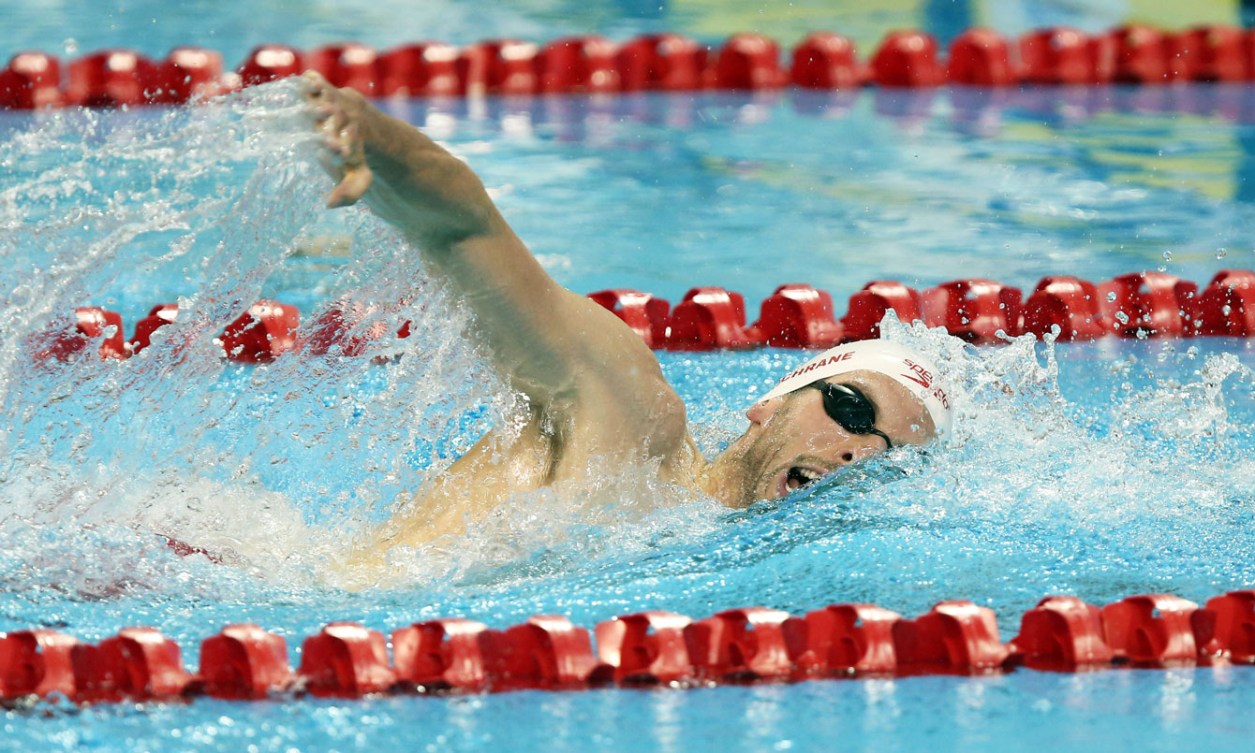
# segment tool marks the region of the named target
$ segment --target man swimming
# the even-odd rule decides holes
[[[326,162],[337,184],[328,196],[329,207],[347,206],[363,199],[373,212],[400,230],[426,263],[472,311],[474,331],[496,372],[526,399],[526,416],[521,432],[490,431],[392,520],[376,543],[380,549],[423,544],[443,534],[458,533],[510,496],[553,485],[586,483],[625,463],[653,463],[661,480],[693,489],[735,508],[783,496],[845,466],[899,445],[920,445],[950,429],[950,405],[934,366],[901,346],[878,341],[848,344],[825,352],[790,374],[748,409],[749,429],[712,461],[701,456],[688,429],[684,404],[663,376],[657,360],[643,341],[614,315],[593,301],[563,288],[548,275],[502,217],[473,170],[411,125],[382,113],[356,91],[335,88],[318,74],[308,73],[303,83],[329,158]]]

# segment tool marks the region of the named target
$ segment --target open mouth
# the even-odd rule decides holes
[[[811,466],[790,466],[777,474],[774,480],[775,498],[783,497],[797,490],[808,486],[826,475],[827,471]]]

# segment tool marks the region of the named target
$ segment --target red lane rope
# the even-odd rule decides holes
[[[492,692],[519,689],[575,690],[612,685],[685,687],[830,678],[992,674],[1023,668],[1059,672],[1255,663],[1255,590],[1240,590],[1210,599],[1202,606],[1170,594],[1133,595],[1098,609],[1073,596],[1049,596],[1021,616],[1019,633],[1008,643],[1001,642],[994,611],[963,600],[943,601],[913,620],[871,604],[833,604],[800,616],[762,607],[730,609],[701,620],[663,611],[650,611],[610,619],[590,631],[561,616],[537,616],[501,631],[467,619],[436,619],[396,629],[389,637],[355,623],[332,623],[303,641],[299,668],[291,669],[286,640],[253,624],[231,625],[201,643],[199,671],[190,674],[182,663],[179,645],[150,627],[127,628],[97,644],[86,644],[52,630],[31,630],[0,634],[0,700],[11,701],[31,696],[91,703],[207,696],[244,700],[294,694],[350,698],[389,692]]]
[[[655,349],[686,351],[772,347],[823,349],[840,343],[879,337],[879,323],[890,310],[903,322],[919,321],[976,344],[1000,343],[1000,334],[1043,336],[1057,331],[1059,341],[1089,340],[1105,336],[1130,338],[1216,336],[1255,338],[1255,271],[1234,269],[1220,271],[1201,291],[1195,283],[1158,271],[1125,274],[1097,285],[1073,276],[1044,277],[1026,299],[1020,289],[985,279],[960,279],[919,291],[896,281],[872,281],[850,298],[846,315],[836,319],[831,294],[804,284],[783,284],[761,304],[759,319],[748,325],[743,295],[718,287],[695,287],[677,305],[637,290],[613,289],[588,294],[591,299],[613,312]],[[410,322],[394,322],[395,332],[379,321],[365,328],[355,326],[367,317],[388,313],[384,311],[331,307],[303,329],[296,307],[262,299],[228,325],[216,340],[228,360],[261,364],[296,349],[315,354],[362,355],[371,341],[390,336],[408,338]],[[100,357],[124,359],[149,346],[154,331],[177,320],[176,304],[160,304],[136,324],[131,339],[126,338],[121,315],[99,307],[77,307],[72,322],[61,321],[39,337],[28,339],[32,357],[39,361],[66,360],[96,343]]]
[[[258,46],[235,71],[224,71],[221,53],[200,47],[178,47],[159,62],[127,49],[105,49],[69,61],[64,72],[60,59],[41,52],[19,52],[0,73],[0,108],[23,109],[64,106],[95,107],[176,104],[312,70],[321,72],[335,85],[352,87],[369,96],[460,96],[484,94],[612,93],[651,90],[760,90],[790,85],[815,89],[848,88],[871,84],[884,87],[926,87],[948,84],[987,86],[1074,84],[1158,84],[1177,81],[1238,82],[1255,80],[1255,31],[1214,24],[1172,33],[1138,23],[1091,35],[1064,26],[1039,29],[1010,40],[992,29],[968,29],[952,41],[947,59],[940,58],[936,38],[919,31],[891,31],[868,60],[859,60],[853,42],[837,33],[814,32],[801,41],[783,66],[779,43],[759,34],[736,34],[715,49],[676,34],[647,35],[619,44],[598,36],[567,37],[540,45],[520,40],[487,40],[460,48],[437,42],[412,43],[383,51],[352,42],[305,51],[278,44]]]

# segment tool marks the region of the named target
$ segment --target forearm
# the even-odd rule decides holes
[[[477,175],[463,162],[414,127],[382,112],[351,91],[339,90],[354,115],[352,122],[364,161],[372,177],[363,198],[374,212],[404,233],[429,262],[428,269],[450,284],[457,297],[473,311],[475,333],[487,345],[501,374],[516,387],[538,399],[551,392],[540,385],[568,384],[567,361],[555,339],[568,325],[560,312],[566,294],[544,271],[496,209]]]
[[[498,212],[479,178],[462,162],[415,128],[380,111],[355,92],[331,87],[319,76],[307,75],[318,123],[329,155],[329,169],[338,182],[328,197],[328,206],[346,206],[364,198],[373,211],[402,231],[428,262],[428,269],[448,283],[453,293],[473,311],[475,332],[488,347],[498,372],[540,406],[569,401],[578,380],[602,369],[625,349],[602,330],[627,329],[612,315],[589,300],[565,290],[549,276]]]
[[[374,180],[365,197],[372,209],[416,241],[424,251],[436,253],[447,250],[469,238],[497,232],[503,224],[482,183],[467,165],[413,126],[390,116],[363,101],[360,125],[366,161],[374,175]]]

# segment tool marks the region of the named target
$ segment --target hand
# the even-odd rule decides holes
[[[352,205],[362,198],[371,185],[373,175],[366,161],[364,140],[361,130],[361,120],[366,110],[365,100],[358,93],[335,88],[318,72],[308,71],[302,76],[305,96],[310,105],[315,124],[323,135],[323,165],[337,184],[327,197],[327,207],[334,208]]]

